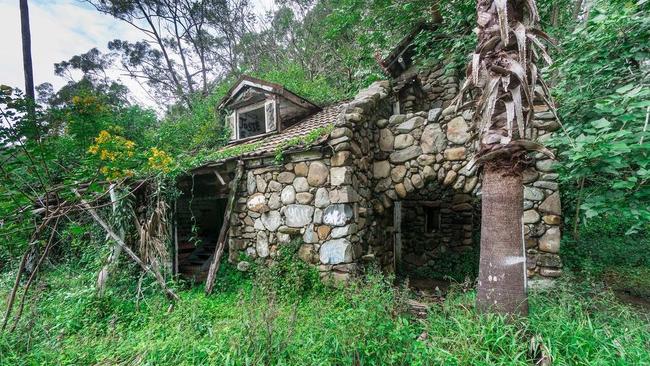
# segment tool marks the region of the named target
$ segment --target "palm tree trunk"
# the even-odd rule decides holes
[[[31,38],[29,18],[28,1],[26,0],[20,0],[21,31],[22,40],[23,64],[25,83],[25,95],[33,102],[35,99],[34,83],[32,62],[31,45]]]
[[[485,164],[482,185],[482,204],[479,279],[476,303],[477,309],[482,312],[493,312],[507,314],[527,315],[528,309],[526,290],[526,262],[524,249],[522,215],[523,217],[523,189],[521,173],[512,169],[510,164],[501,161],[497,161],[492,164]]]

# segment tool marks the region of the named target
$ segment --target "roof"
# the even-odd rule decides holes
[[[225,108],[231,103],[240,92],[247,88],[254,88],[264,92],[279,95],[304,108],[312,110],[318,110],[320,107],[307,99],[296,94],[287,89],[282,85],[270,82],[247,75],[242,75],[233,85],[219,103],[219,108]]]
[[[278,133],[278,132],[256,136],[257,137],[244,141],[235,141],[227,145],[218,151],[222,152],[237,146],[254,146],[253,150],[244,152],[241,154],[224,158],[210,163],[204,164],[204,166],[223,162],[237,158],[251,158],[251,157],[272,155],[276,153],[276,149],[291,140],[295,138],[305,137],[312,132],[320,128],[334,124],[342,111],[344,106],[347,101],[343,101],[324,108],[320,111],[305,118]],[[326,141],[329,135],[325,135],[316,141],[311,145],[316,145]],[[293,148],[284,151],[292,151],[303,150],[306,146],[298,145]]]

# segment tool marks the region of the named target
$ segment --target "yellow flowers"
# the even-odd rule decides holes
[[[151,155],[148,159],[148,163],[149,167],[155,170],[161,171],[167,174],[171,169],[170,165],[173,163],[173,159],[164,151],[154,147],[149,150]]]
[[[112,127],[106,130],[102,130],[94,140],[94,144],[89,147],[87,151],[89,154],[96,157],[100,163],[100,167],[99,171],[109,180],[116,180],[134,176],[136,171],[140,170],[167,173],[171,172],[174,161],[172,157],[166,152],[158,148],[154,147],[145,152],[136,150],[136,143],[124,137],[119,135],[120,129]]]

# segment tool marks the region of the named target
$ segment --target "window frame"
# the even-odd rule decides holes
[[[226,118],[231,125],[231,141],[242,141],[255,138],[277,131],[278,126],[277,117],[277,105],[275,100],[266,99],[262,101],[258,102],[236,109],[230,114]],[[240,121],[240,114],[247,113],[258,109],[262,109],[264,115],[263,128],[263,132],[254,136],[242,137],[240,135],[240,127],[239,129]],[[273,106],[273,113],[272,117],[274,120],[272,124],[269,123],[267,109],[268,104]],[[268,130],[270,125],[276,127],[272,130]]]

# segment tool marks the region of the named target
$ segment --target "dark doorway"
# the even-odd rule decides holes
[[[182,193],[176,202],[176,239],[177,255],[176,259],[177,267],[177,273],[182,277],[197,282],[204,281],[215,249],[223,222],[227,199],[227,186],[222,184],[213,173],[184,178],[179,184]]]

